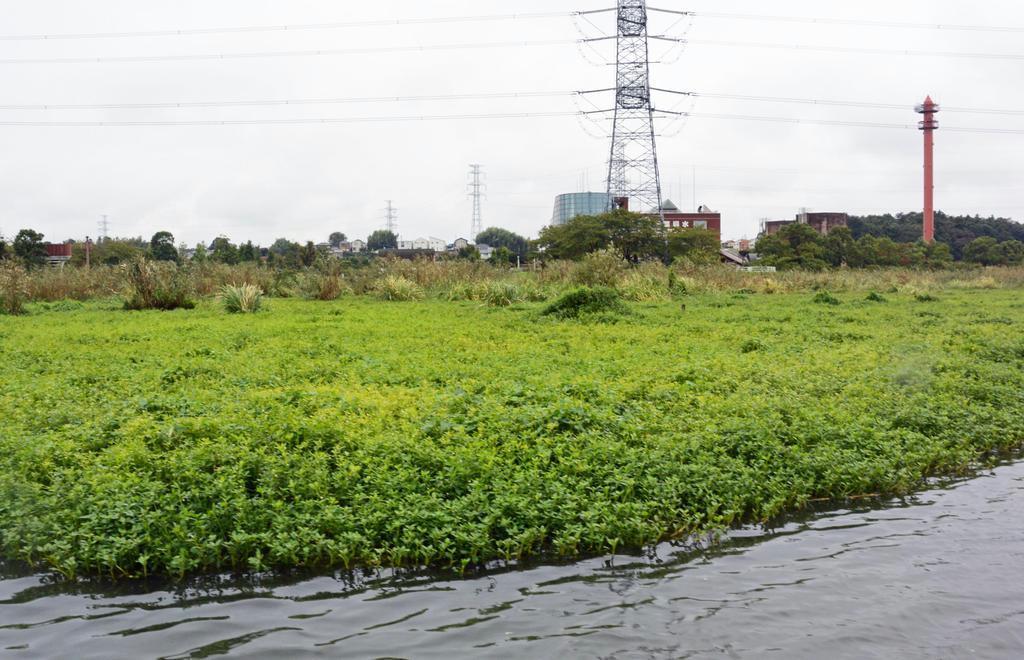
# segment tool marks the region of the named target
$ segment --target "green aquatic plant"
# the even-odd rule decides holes
[[[690,293],[684,315],[678,302],[629,304],[606,292],[595,297],[635,313],[619,324],[539,322],[540,303],[499,309],[436,299],[394,305],[355,295],[335,304],[297,298],[280,301],[256,323],[244,323],[209,304],[184,314],[124,315],[109,302],[45,309],[0,326],[0,556],[73,577],[117,578],[315,567],[436,566],[468,571],[486,561],[604,554],[747,522],[761,522],[817,499],[913,491],[930,475],[964,473],[980,458],[1024,442],[1024,345],[1015,330],[1024,320],[1018,291],[1003,289],[948,290],[925,310],[905,294],[884,305],[848,304],[839,315],[811,308],[806,291],[732,299],[732,294]],[[572,313],[587,316],[594,289],[559,301]]]

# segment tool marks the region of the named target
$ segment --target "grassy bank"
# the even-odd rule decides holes
[[[210,301],[191,311],[126,313],[117,302],[36,304],[23,316],[0,319],[0,554],[73,575],[135,576],[268,567],[438,564],[460,567],[490,559],[606,552],[745,520],[762,520],[814,498],[913,490],[927,474],[960,472],[985,452],[1024,441],[1024,302],[1019,291],[994,289],[946,288],[932,297],[909,291],[867,297],[833,285],[835,296],[700,294],[675,302],[631,303],[628,314],[569,322],[540,314],[542,303],[517,303],[502,310],[467,301],[381,302],[351,295],[334,302],[272,300],[263,314],[231,317]]]
[[[484,302],[494,297],[495,288],[500,286],[502,299],[511,294],[516,301],[533,302],[549,300],[578,285],[617,287],[628,299],[640,302],[661,301],[683,294],[731,293],[770,294],[817,291],[914,293],[958,289],[1024,288],[1024,267],[985,268],[961,265],[943,270],[892,268],[811,272],[747,273],[722,265],[665,267],[659,263],[646,263],[633,268],[614,255],[596,253],[579,262],[558,261],[531,265],[519,272],[481,262],[420,260],[415,262],[380,259],[364,262],[323,261],[312,269],[278,270],[250,263],[233,266],[212,263],[190,264],[175,272],[173,265],[164,265],[163,278],[183,287],[182,295],[205,299],[213,296],[225,285],[254,284],[270,297],[328,301],[351,296],[379,296],[381,288],[394,281],[414,285],[416,297]],[[38,302],[85,301],[130,294],[129,266],[114,267],[43,269],[21,274],[0,271],[0,314],[5,300],[15,298]]]

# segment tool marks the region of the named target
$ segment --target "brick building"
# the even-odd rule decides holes
[[[762,235],[769,236],[778,233],[783,227],[794,224],[807,224],[824,237],[833,230],[840,227],[848,227],[849,215],[845,213],[828,212],[818,213],[803,212],[792,221],[763,221],[762,226]]]
[[[666,200],[662,205],[661,211],[664,217],[664,222],[667,230],[680,229],[703,229],[713,232],[720,243],[722,228],[722,213],[716,212],[705,206],[701,206],[696,213],[689,213],[681,211],[672,201]],[[628,210],[628,199],[619,198],[615,200],[618,209]]]

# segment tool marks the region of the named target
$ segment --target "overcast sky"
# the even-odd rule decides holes
[[[0,232],[10,236],[28,226],[55,240],[96,235],[99,216],[109,215],[112,236],[148,236],[164,228],[189,244],[221,235],[268,244],[276,238],[323,241],[332,230],[361,238],[382,226],[385,200],[395,200],[402,237],[435,236],[451,241],[470,232],[471,206],[465,190],[469,163],[482,163],[489,181],[483,221],[534,237],[550,219],[555,194],[605,186],[608,122],[562,117],[290,125],[98,127],[0,126]],[[0,40],[0,106],[47,104],[124,104],[573,91],[613,86],[612,44],[584,50],[574,43],[543,46],[178,62],[13,64],[6,60],[311,50],[576,39],[615,31],[613,13],[581,21],[569,17],[239,34],[33,41]],[[683,122],[663,122],[659,142],[664,193],[686,209],[695,202],[723,211],[725,237],[755,236],[762,218],[791,218],[801,209],[863,213],[917,210],[921,205],[921,135],[915,130],[788,124],[692,117]],[[862,109],[657,95],[657,106],[699,113],[908,124],[918,121],[912,107],[930,94],[946,107],[1024,110],[1024,60],[822,52],[694,44],[682,49],[652,45],[654,86],[701,93],[901,104],[906,109]],[[598,9],[613,3],[553,0],[379,0],[368,4],[345,0],[35,0],[3,3],[2,36],[278,25]],[[689,21],[652,15],[651,33],[668,33],[700,40],[1023,55],[1019,32],[929,30],[700,17]],[[574,112],[595,107],[567,96],[269,107],[72,110],[0,110],[0,121],[58,122],[181,121]],[[946,132],[937,135],[937,207],[947,212],[1024,217],[1024,136]],[[697,11],[1024,28],[1024,8],[1018,0],[863,0],[859,2],[704,0],[661,0],[656,6]],[[943,112],[943,126],[1024,128],[1024,117]],[[590,99],[598,107],[612,107],[611,95]]]

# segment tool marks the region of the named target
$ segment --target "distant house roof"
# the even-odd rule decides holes
[[[673,211],[678,212],[680,210],[676,204],[670,200],[665,200],[662,205],[661,210],[666,211]]]

